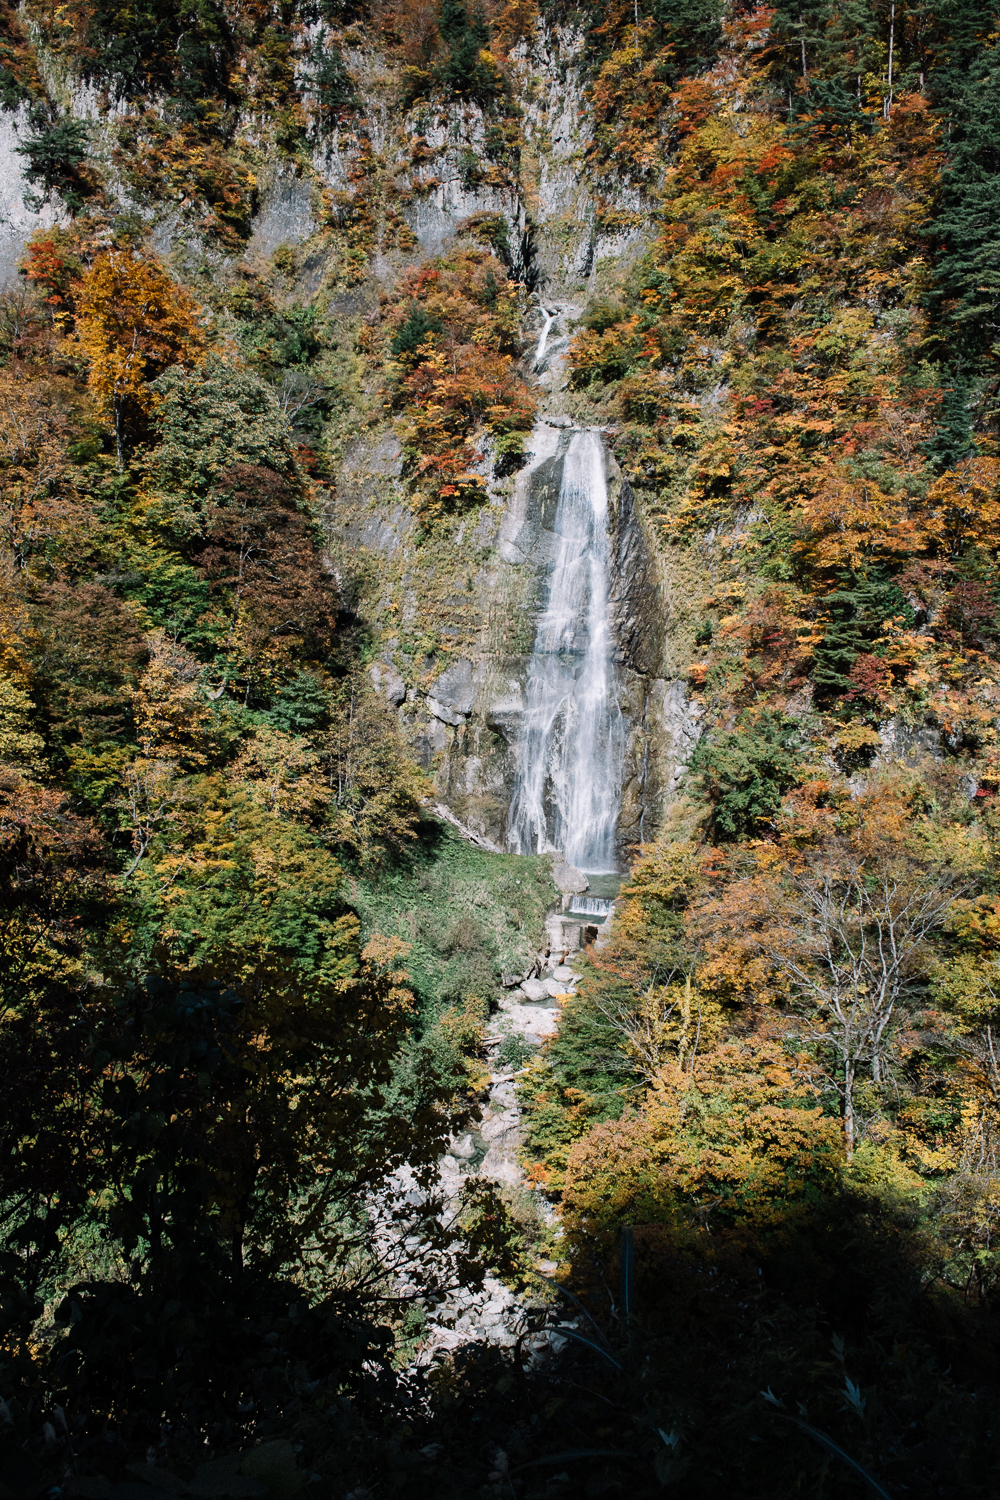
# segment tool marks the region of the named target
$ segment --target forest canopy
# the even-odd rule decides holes
[[[994,1495],[1000,1190],[1000,823],[998,17],[969,3],[735,6],[704,0],[187,4],[0,6],[0,95],[37,223],[0,302],[0,1496],[421,1496],[691,1495]],[[613,915],[544,1046],[502,1039],[525,1181],[501,1186],[470,1175],[458,1215],[440,1197],[440,1160],[489,1108],[499,998],[533,965],[555,895],[548,858],[501,855],[439,813],[468,795],[444,752],[469,726],[444,703],[435,741],[413,714],[481,629],[494,666],[525,647],[528,591],[480,599],[496,514],[509,503],[552,390],[536,340],[560,312],[567,384],[557,421],[602,431],[614,485],[662,570],[649,640],[670,633],[670,681],[692,712],[691,748],[629,862]],[[523,1331],[502,1346],[468,1325],[422,1364],[428,1320],[451,1292],[490,1276],[521,1300]],[[461,751],[467,763],[501,744],[501,714]],[[277,197],[306,238],[269,241]],[[456,208],[447,236],[427,229],[444,199]]]

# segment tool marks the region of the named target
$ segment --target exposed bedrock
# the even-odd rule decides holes
[[[396,594],[386,585],[382,659],[371,666],[372,682],[399,711],[404,730],[426,768],[434,773],[439,796],[466,825],[494,843],[508,845],[508,816],[518,776],[517,756],[537,626],[557,552],[555,527],[565,460],[576,429],[543,421],[536,426],[527,459],[503,505],[486,508],[440,547],[437,565],[429,561],[428,544],[414,551],[412,514],[393,497],[393,441],[357,457],[352,482],[357,505],[340,532],[346,543],[376,552],[400,580]],[[616,693],[625,725],[617,837],[619,852],[653,836],[678,788],[699,733],[697,707],[689,702],[685,683],[671,671],[672,592],[664,560],[651,544],[630,487],[605,449],[611,564],[609,615]],[[402,651],[391,621],[402,618],[414,628],[424,618],[435,565],[446,573],[460,557],[479,558],[470,603],[476,625],[459,648],[416,659]]]

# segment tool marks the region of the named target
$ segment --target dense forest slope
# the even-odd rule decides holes
[[[27,0],[0,13],[0,1091],[0,1497],[270,1496],[659,1494],[992,1496],[996,1489],[1000,952],[1000,596],[998,16],[966,1],[751,7],[710,0],[637,0],[603,7],[522,0],[315,0]],[[484,1105],[490,1020],[504,985],[532,968],[557,896],[548,856],[503,853],[515,766],[511,745],[545,581],[567,432],[600,432],[609,482],[616,672],[626,736],[618,829],[627,876],[606,941],[587,950],[553,1041],[504,1053],[522,1102],[527,1189],[469,1178],[458,1217],[442,1211],[436,1164]],[[415,1362],[434,1304],[492,1270],[524,1300],[524,1338]],[[560,1325],[560,1356],[531,1355],[533,1333]]]

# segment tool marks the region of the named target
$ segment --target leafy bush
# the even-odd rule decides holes
[[[779,811],[784,794],[797,783],[796,762],[805,742],[800,724],[779,712],[767,710],[754,717],[747,716],[741,728],[729,733],[702,739],[691,761],[691,770],[712,802],[710,825],[715,836],[723,840],[761,833]]]
[[[512,1033],[504,1038],[499,1047],[496,1054],[496,1060],[499,1066],[505,1071],[519,1071],[532,1056],[535,1049],[520,1033]]]
[[[603,333],[617,324],[627,321],[630,315],[628,310],[620,304],[604,300],[600,300],[588,305],[581,320],[582,326],[594,332]]]

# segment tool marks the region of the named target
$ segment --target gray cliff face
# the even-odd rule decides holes
[[[392,291],[405,264],[442,252],[464,223],[482,214],[503,218],[512,273],[530,289],[525,320],[525,360],[537,383],[540,413],[524,463],[516,476],[494,477],[485,464],[489,498],[475,513],[431,536],[424,533],[403,486],[401,445],[391,431],[348,441],[327,515],[332,566],[367,577],[361,609],[380,646],[371,681],[398,713],[409,741],[435,779],[439,797],[470,829],[502,845],[516,776],[516,755],[537,623],[556,554],[555,519],[577,401],[567,382],[566,355],[586,304],[643,250],[650,220],[640,189],[603,177],[598,186],[586,165],[592,139],[584,97],[583,34],[538,22],[533,37],[513,54],[522,108],[520,152],[498,162],[489,157],[486,116],[475,104],[421,105],[394,117],[379,57],[358,50],[346,58],[362,98],[370,144],[394,173],[396,212],[413,242],[379,240],[368,281],[348,291],[331,289],[321,233],[322,195],[348,192],[355,138],[337,129],[313,147],[311,174],[256,143],[257,212],[243,261],[253,266],[287,244],[302,249],[301,295],[322,294],[327,317],[377,318],[379,291]],[[606,444],[610,556],[609,621],[624,738],[618,842],[620,850],[653,836],[678,788],[700,729],[681,677],[685,653],[677,645],[685,585],[670,570]],[[137,203],[116,177],[112,157],[115,111],[101,113],[93,90],[62,79],[57,92],[66,111],[89,122],[92,155],[102,165],[111,201],[148,219],[158,251],[181,265],[198,247],[178,208]],[[0,118],[0,280],[12,277],[28,236],[62,217],[58,199],[32,208],[16,147],[29,129],[24,110]],[[224,279],[238,261],[215,250],[209,257]]]
[[[556,547],[554,524],[571,429],[542,422],[536,426],[531,451],[507,501],[485,509],[459,544],[475,555],[488,555],[476,578],[477,635],[463,651],[420,662],[400,659],[399,637],[386,630],[382,661],[372,668],[372,679],[390,702],[398,703],[401,721],[424,766],[433,773],[440,797],[465,824],[493,843],[503,844],[517,770],[515,750],[520,731],[536,625]],[[611,625],[619,695],[626,731],[618,841],[621,850],[653,836],[679,786],[699,733],[696,709],[689,703],[684,682],[669,675],[671,621],[659,562],[635,507],[631,489],[608,457],[612,565]],[[420,615],[418,579],[405,568],[415,526],[411,514],[369,476],[357,486],[374,485],[361,515],[344,530],[345,542],[368,548],[401,569],[404,612]]]

